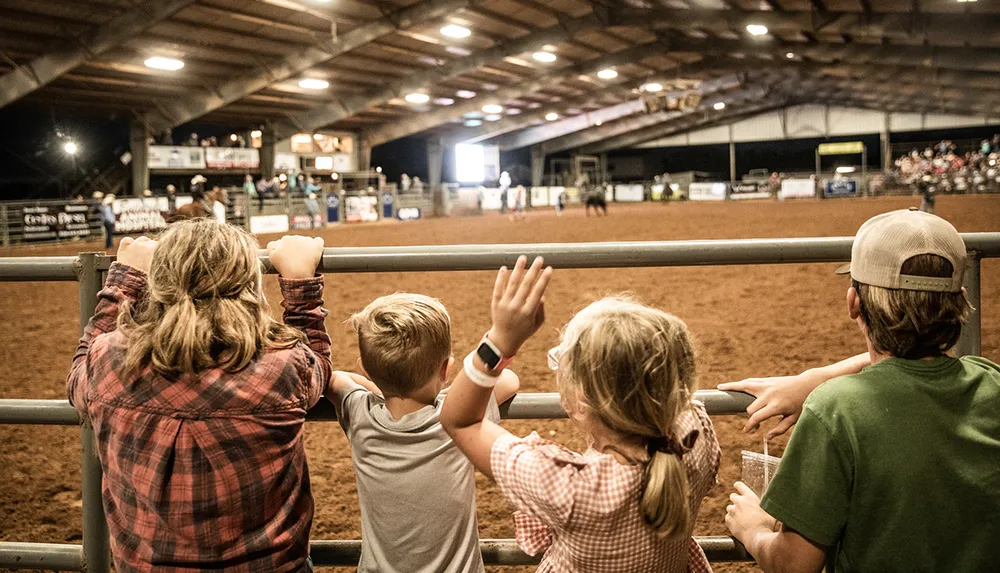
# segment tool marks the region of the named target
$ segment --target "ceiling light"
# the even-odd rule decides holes
[[[335,172],[331,174],[331,179],[335,181],[337,181],[339,178],[339,174]]]
[[[474,112],[469,112],[465,113],[463,117],[467,119],[478,119],[482,118],[484,114],[480,112],[476,111],[472,111]]]
[[[663,85],[654,82],[646,84],[642,87],[642,90],[648,92],[659,92],[663,90]]]
[[[437,98],[433,100],[433,104],[444,106],[449,106],[454,104],[455,100],[451,98],[441,97],[442,98]]]
[[[601,120],[597,120],[594,125],[597,126],[601,126],[603,122]]]
[[[382,173],[382,168],[383,167],[379,166],[375,168],[377,173]]]
[[[532,57],[537,61],[545,63],[551,63],[556,61],[557,57],[556,55],[550,52],[542,51],[537,52],[533,53]]]
[[[306,89],[316,90],[320,90],[325,89],[329,87],[329,82],[325,80],[314,78],[305,78],[298,82],[299,87]]]
[[[424,93],[414,92],[406,95],[404,99],[409,103],[418,104],[422,104],[426,103],[430,100],[430,96]]]
[[[543,105],[537,102],[530,102],[527,107],[530,109],[537,109],[539,108]]]
[[[446,52],[456,55],[461,56],[466,56],[471,55],[472,51],[458,46],[447,46],[445,49]]]
[[[318,141],[322,140],[324,136],[321,134],[318,133],[313,135],[313,139],[317,141]]]
[[[714,110],[721,110],[725,109],[726,105],[724,102],[718,102],[713,105]]]
[[[234,142],[235,142],[238,140],[238,136],[235,134],[231,134],[230,136],[230,140]]]
[[[482,125],[482,121],[478,119],[469,119],[464,122],[465,127],[477,127]]]
[[[489,114],[491,115],[486,115],[484,118],[486,121],[493,122],[500,120],[504,116],[497,114]]]
[[[856,170],[856,168],[852,166],[841,166],[836,168],[836,172],[839,173],[843,174],[848,173],[854,173]]]
[[[470,99],[476,97],[476,92],[468,90],[459,90],[455,93],[457,97],[465,99]]]
[[[508,108],[505,112],[509,115],[519,115],[521,112],[521,110],[516,108]]]
[[[598,72],[597,75],[600,79],[608,80],[616,78],[618,76],[618,72],[613,69],[603,69]]]
[[[74,155],[78,152],[78,147],[76,143],[72,141],[68,141],[62,146],[65,152],[70,155]]]
[[[766,26],[759,24],[750,24],[746,26],[747,32],[754,36],[759,36],[768,34],[768,29]]]
[[[470,36],[471,32],[469,29],[458,25],[450,24],[441,28],[440,32],[442,35],[454,38],[465,38]]]
[[[262,131],[260,130],[254,130],[250,132],[251,138],[261,138],[262,136]]]
[[[177,59],[162,57],[152,57],[145,60],[145,66],[154,69],[170,71],[176,71],[184,67],[184,62]]]
[[[794,59],[795,55],[793,52],[789,52],[785,55],[787,59]]]
[[[292,142],[297,143],[310,143],[310,136],[307,134],[298,134],[292,137]]]
[[[549,112],[551,113],[548,113],[544,116],[547,121],[554,121],[558,119],[559,119],[559,114],[554,112]]]
[[[482,111],[488,114],[499,114],[503,112],[503,106],[496,104],[489,104],[482,106]]]

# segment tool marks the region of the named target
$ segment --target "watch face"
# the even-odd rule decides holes
[[[477,349],[477,354],[483,361],[486,365],[494,370],[502,358],[486,343],[481,343]]]

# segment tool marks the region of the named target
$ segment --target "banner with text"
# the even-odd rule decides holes
[[[727,183],[721,182],[694,182],[689,185],[689,190],[688,199],[694,201],[723,201],[726,199]]]
[[[786,179],[781,182],[781,187],[778,195],[779,199],[796,198],[813,198],[816,194],[816,181],[812,179]]]
[[[158,146],[154,145],[149,148],[148,168],[152,170],[159,169],[206,169],[205,148],[176,146]]]
[[[27,207],[22,208],[22,237],[24,241],[60,240],[76,237],[88,237],[91,233],[88,217],[91,207],[85,203],[68,203],[70,204]]]
[[[730,199],[738,200],[747,199],[757,199],[770,197],[770,193],[766,190],[762,190],[759,184],[755,182],[740,182],[731,184],[730,191]]]
[[[259,150],[252,148],[226,148],[210,147],[205,149],[205,162],[208,168],[238,168],[255,169],[259,167]]]
[[[824,197],[854,197],[858,195],[859,187],[859,182],[855,179],[833,179],[824,181]]]

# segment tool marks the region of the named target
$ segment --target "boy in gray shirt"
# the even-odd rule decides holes
[[[442,392],[452,360],[451,352],[450,317],[439,301],[422,295],[399,293],[379,298],[350,320],[358,335],[362,369],[371,380],[355,374],[336,372],[326,394],[336,407],[341,425],[351,443],[362,521],[362,553],[358,573],[459,573],[484,571],[479,542],[475,502],[476,486],[473,467],[438,423],[440,410],[446,395]],[[516,394],[520,383],[512,372],[505,371],[496,387],[486,417],[499,421],[498,404]]]

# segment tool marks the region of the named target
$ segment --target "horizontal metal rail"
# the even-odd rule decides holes
[[[0,542],[0,568],[11,569],[28,569],[62,571],[83,571],[83,545],[43,543]]]
[[[558,268],[603,268],[842,262],[849,260],[853,237],[634,242],[478,245],[413,246],[326,248],[319,271],[323,273],[494,270],[503,265],[512,265],[519,255],[544,256],[549,264]],[[56,257],[36,258],[0,258],[0,281],[76,280],[75,257]],[[1000,233],[966,233],[962,235],[968,249],[984,257],[1000,257]],[[113,257],[100,257],[99,268],[106,269]],[[261,259],[272,273],[265,252],[261,250]]]
[[[65,400],[9,399],[0,399],[0,424],[69,425],[79,425],[81,421],[76,410]],[[501,406],[501,416],[505,419],[555,419],[568,417],[559,402],[559,393],[525,393],[516,395],[508,402]],[[719,415],[744,413],[746,408],[754,399],[749,395],[741,392],[727,392],[715,390],[700,390],[695,393],[695,399],[703,402],[709,414]],[[336,421],[336,413],[332,404],[326,400],[322,400],[308,413],[307,421]]]

